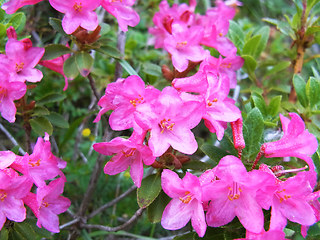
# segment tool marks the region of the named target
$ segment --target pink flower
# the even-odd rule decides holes
[[[13,168],[26,175],[30,177],[35,184],[39,187],[42,187],[46,185],[45,180],[49,180],[54,178],[59,175],[66,179],[60,169],[66,166],[63,164],[62,160],[54,156],[51,151],[51,146],[50,142],[39,137],[37,141],[32,154],[30,156],[28,153],[23,157],[17,156],[15,162],[10,166]]]
[[[26,216],[26,210],[24,204],[22,200],[28,193],[31,190],[32,184],[25,176],[17,176],[11,177],[4,172],[5,171],[0,170],[0,228],[1,230],[7,218],[10,220],[17,222],[21,222],[25,220]]]
[[[246,238],[243,240],[276,240],[274,239],[281,240],[288,240],[285,238],[285,234],[283,231],[277,230],[270,230],[266,232],[264,229],[262,232],[257,234],[258,233],[253,233],[249,231],[246,231]],[[241,239],[237,239],[235,240],[239,240]]]
[[[135,26],[139,23],[140,19],[139,15],[136,11],[132,9],[132,5],[134,4],[135,0],[102,0],[101,4],[103,8],[117,19],[120,29],[125,32],[128,31],[128,26],[134,27]]]
[[[199,123],[204,112],[204,103],[193,101],[184,102],[180,97],[177,91],[171,87],[165,87],[163,90],[157,100],[150,104],[144,104],[137,107],[137,112],[135,118],[138,124],[145,130],[150,129],[150,133],[149,146],[152,151],[154,156],[161,156],[170,146],[179,151],[186,154],[192,154],[196,151],[198,146],[194,136],[190,129],[194,128]]]
[[[140,127],[136,124],[134,119],[134,115],[138,106],[142,104],[147,103],[157,98],[160,93],[160,91],[151,86],[146,87],[142,79],[138,76],[133,75],[123,80],[123,84],[121,84],[121,88],[117,89],[116,94],[112,103],[115,107],[109,119],[110,125],[113,130],[123,130],[128,129],[132,127],[137,131],[141,132]]]
[[[261,147],[261,152],[263,152],[267,158],[278,157],[296,157],[302,159],[308,163],[310,170],[315,170],[314,164],[310,156],[315,153],[318,147],[318,143],[315,137],[311,134],[305,129],[305,125],[303,121],[298,114],[294,113],[289,113],[291,120],[287,118],[280,114],[280,118],[282,125],[284,135],[280,140],[273,142],[264,143]]]
[[[37,218],[38,218],[37,225],[39,228],[43,227],[52,232],[56,233],[60,232],[59,227],[59,218],[57,215],[62,213],[66,211],[70,207],[71,203],[69,199],[59,195],[63,194],[64,186],[64,180],[60,178],[52,181],[46,186],[37,189],[37,194],[29,193],[28,196],[23,199],[26,205],[30,207]]]
[[[0,151],[0,170],[4,169],[8,167],[15,161],[16,157],[16,156],[13,152],[9,151]]]
[[[41,0],[10,0],[2,5],[2,9],[6,11],[7,14],[11,14],[15,13],[18,9],[26,5],[33,5],[37,3],[43,1]]]
[[[206,218],[208,226],[215,227],[222,226],[232,221],[236,215],[242,224],[249,232],[260,233],[263,229],[264,218],[262,210],[256,199],[256,193],[262,183],[267,182],[273,182],[273,178],[268,174],[261,171],[247,172],[240,159],[233,156],[226,156],[221,159],[215,170],[215,175],[217,180],[202,186],[203,194],[203,201],[211,201],[208,208]]]
[[[200,45],[201,40],[203,35],[203,28],[199,26],[193,26],[189,28],[182,24],[174,23],[172,26],[172,34],[167,37],[164,42],[164,48],[171,54],[173,66],[180,72],[182,72],[187,69],[189,60],[195,62],[202,61],[206,57],[207,53]]]
[[[204,211],[202,204],[202,194],[199,179],[195,176],[187,172],[184,178],[180,179],[178,175],[174,172],[168,169],[164,169],[161,176],[162,187],[164,191],[169,197],[173,198],[170,202],[166,207],[163,213],[161,221],[161,225],[166,229],[171,230],[176,230],[182,228],[189,222],[190,218],[192,226],[200,237],[204,236],[206,229],[206,225]]]
[[[67,90],[68,86],[68,79],[64,73],[63,68],[64,63],[70,56],[70,54],[66,54],[51,60],[44,60],[39,62],[39,64],[56,72],[60,74],[64,77],[65,83],[65,87],[64,85],[63,91]]]
[[[124,171],[130,166],[130,174],[133,181],[136,186],[139,187],[141,186],[141,182],[143,175],[143,164],[150,165],[156,160],[152,153],[150,149],[146,146],[142,144],[144,139],[145,134],[143,135],[139,135],[134,132],[129,139],[125,139],[118,137],[114,139],[109,142],[105,142],[97,143],[93,145],[94,150],[104,155],[110,155],[117,154],[112,157],[110,161],[105,165],[104,170],[105,174],[114,175]]]
[[[67,34],[71,34],[80,26],[85,29],[91,31],[95,30],[98,25],[98,19],[96,13],[92,10],[95,10],[100,4],[102,0],[71,0],[67,1],[63,0],[49,0],[50,4],[54,8],[58,11],[64,13],[65,15],[62,21],[62,26],[64,30]]]
[[[17,100],[21,98],[25,95],[26,91],[26,87],[25,83],[21,82],[9,82],[10,76],[9,71],[8,73],[5,69],[9,68],[9,65],[3,64],[1,64],[1,60],[4,55],[0,55],[0,67],[2,68],[0,71],[1,78],[0,79],[0,112],[3,118],[12,123],[15,122],[16,106],[15,108],[14,100]]]
[[[45,52],[44,48],[32,47],[32,43],[28,40],[23,41],[19,41],[13,38],[10,38],[7,43],[5,48],[6,52],[6,56],[10,63],[10,67],[8,71],[10,72],[10,82],[23,82],[27,81],[32,82],[38,82],[42,80],[43,75],[41,71],[34,68],[39,62]]]

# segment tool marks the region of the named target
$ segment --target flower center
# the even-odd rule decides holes
[[[81,2],[79,3],[75,3],[73,7],[76,12],[81,12],[82,10],[82,3]]]
[[[229,190],[228,194],[228,198],[231,202],[232,201],[236,199],[239,199],[240,195],[242,191],[242,190],[238,184],[239,183],[233,182],[233,186],[228,188]]]
[[[5,191],[1,190],[0,191],[0,201],[4,202],[3,201],[7,198],[7,193]]]
[[[129,157],[133,156],[134,152],[135,154],[136,148],[132,148],[130,149],[125,152],[122,150],[122,152],[125,157]]]
[[[47,202],[42,202],[41,207],[48,207],[49,205],[49,203]]]
[[[213,105],[213,103],[217,102],[219,100],[216,98],[215,97],[212,101],[208,100],[207,99],[207,104],[209,107]]]
[[[34,161],[32,162],[31,158],[29,161],[29,165],[32,167],[40,166],[41,160],[42,159],[38,159],[35,163]]]
[[[223,63],[219,66],[226,68],[229,68],[227,69],[231,68],[232,64],[230,63]]]
[[[186,41],[181,41],[183,42],[179,42],[176,44],[176,48],[178,49],[182,49],[186,46],[188,42]]]
[[[135,108],[138,104],[143,103],[141,102],[145,99],[139,94],[139,96],[138,94],[139,98],[136,98],[132,100],[130,100],[130,102]]]
[[[24,64],[22,61],[21,63],[17,64],[19,63],[16,63],[15,69],[17,73],[23,70],[24,66]]]
[[[161,133],[162,133],[166,130],[170,130],[171,132],[173,129],[173,125],[174,127],[175,123],[173,123],[172,124],[171,119],[164,119],[160,121],[159,125],[161,129]]]
[[[186,204],[188,204],[193,198],[189,191],[187,191],[186,190],[185,195],[184,197],[179,197],[179,200]]]
[[[291,195],[286,195],[285,192],[286,190],[284,189],[282,190],[280,190],[275,193],[276,196],[279,200],[281,204],[283,201],[289,200],[287,199],[291,198]]]

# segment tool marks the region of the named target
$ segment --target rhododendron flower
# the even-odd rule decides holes
[[[26,5],[33,5],[39,2],[44,1],[42,0],[10,0],[2,5],[2,9],[6,11],[7,14],[11,14],[15,13],[18,9]]]
[[[38,82],[42,80],[43,75],[41,71],[34,68],[39,62],[45,52],[44,48],[32,47],[31,40],[19,41],[13,38],[10,38],[7,43],[5,48],[6,52],[6,56],[10,63],[10,67],[8,70],[10,73],[10,82],[23,82],[27,81],[32,82]]]
[[[37,225],[39,228],[43,227],[52,232],[56,233],[60,232],[59,227],[59,218],[57,215],[67,211],[71,204],[70,200],[66,197],[60,196],[63,192],[64,188],[64,181],[61,177],[57,179],[52,181],[46,186],[37,189],[37,194],[29,193],[28,196],[23,199],[26,204],[30,207],[35,215],[38,219],[37,221]]]
[[[0,69],[1,78],[0,79],[0,110],[1,116],[11,123],[15,122],[16,107],[13,100],[17,100],[21,98],[25,95],[26,91],[26,87],[25,83],[21,82],[9,82],[10,76],[9,72],[5,70]],[[0,66],[5,68],[6,67],[10,68],[9,67],[8,65],[2,65],[1,62],[1,58],[5,55],[0,55]]]
[[[264,143],[261,147],[261,152],[263,152],[267,158],[278,157],[296,157],[302,159],[307,162],[311,171],[315,169],[313,161],[310,156],[315,153],[318,147],[318,143],[314,135],[310,134],[308,130],[305,129],[305,125],[303,121],[298,114],[294,113],[289,113],[291,120],[287,118],[280,114],[280,118],[282,125],[284,135],[280,140],[273,142]]]
[[[85,29],[91,31],[95,30],[98,25],[98,19],[96,13],[92,10],[95,10],[100,4],[102,0],[71,0],[67,1],[63,0],[49,0],[50,4],[54,8],[58,11],[64,13],[65,15],[62,21],[62,26],[64,30],[67,34],[71,34],[80,26]]]
[[[132,9],[132,7],[135,2],[135,0],[102,0],[101,4],[103,8],[117,19],[120,29],[125,32],[128,31],[128,26],[134,27],[135,26],[139,23],[140,19],[139,15],[136,11]]]
[[[150,130],[150,138],[148,143],[150,148],[155,156],[161,156],[170,146],[179,151],[186,154],[192,154],[196,151],[198,146],[194,136],[190,129],[191,129],[198,125],[204,112],[204,103],[193,101],[184,102],[180,97],[178,92],[173,87],[165,87],[158,98],[158,100],[149,104],[138,105],[135,118],[138,124],[145,130]]]
[[[25,220],[26,216],[26,210],[24,204],[22,200],[31,190],[32,184],[25,176],[19,176],[11,177],[4,172],[4,171],[0,170],[0,231],[7,219],[17,222],[21,222]]]
[[[199,179],[195,176],[187,172],[184,178],[180,179],[178,175],[174,172],[168,169],[164,169],[161,176],[162,189],[169,197],[173,198],[170,202],[166,207],[163,213],[161,221],[161,225],[166,229],[171,230],[175,230],[179,229],[183,227],[191,220],[192,226],[200,237],[204,236],[206,229],[206,225],[204,211],[202,204],[202,195],[200,183]]]
[[[263,229],[264,218],[262,209],[256,199],[256,193],[260,185],[264,182],[273,182],[273,178],[268,174],[261,171],[247,172],[241,160],[233,156],[226,156],[221,159],[215,170],[216,180],[211,183],[205,184],[202,186],[203,194],[203,201],[210,201],[206,217],[206,219],[208,226],[217,227],[222,226],[232,221],[235,216],[237,216],[244,227],[249,231],[256,233],[260,233]]]
[[[42,187],[46,185],[45,180],[49,180],[54,178],[59,175],[65,179],[65,177],[60,169],[66,166],[62,162],[62,160],[54,156],[51,151],[51,143],[47,140],[44,141],[40,136],[36,143],[32,154],[30,155],[27,153],[24,157],[17,156],[15,162],[10,166],[13,168],[26,175],[30,177],[35,184],[39,187]]]
[[[182,72],[187,69],[189,60],[195,62],[201,61],[205,58],[208,53],[204,50],[202,46],[199,45],[202,38],[203,32],[203,28],[199,26],[193,26],[189,28],[183,25],[179,24],[172,24],[172,35],[167,37],[164,43],[164,48],[171,54],[173,66],[180,72]]]
[[[249,231],[246,231],[246,239],[245,237],[244,240],[280,240],[288,240],[285,238],[285,234],[283,231],[277,230],[270,230],[266,232],[264,229],[262,232],[257,234],[258,233],[253,233]],[[236,240],[240,240],[241,239],[236,239]]]
[[[97,143],[93,145],[94,150],[104,155],[110,155],[117,154],[112,157],[110,161],[105,165],[104,170],[105,174],[114,175],[124,171],[130,166],[130,174],[133,181],[136,186],[140,188],[143,175],[143,164],[150,165],[156,160],[148,146],[143,145],[144,135],[139,135],[134,132],[129,139],[125,139],[118,137],[114,139],[109,142],[105,142]]]
[[[16,156],[13,152],[9,151],[0,151],[0,170],[4,169],[8,167],[15,161],[16,157]]]
[[[137,106],[151,101],[152,100],[157,98],[160,93],[160,91],[151,86],[146,87],[142,79],[138,76],[133,75],[123,80],[123,84],[121,84],[121,89],[117,89],[117,94],[114,98],[113,105],[116,106],[109,119],[110,127],[114,130],[124,130],[132,127],[136,130],[141,127],[138,127],[134,120],[134,114],[136,111]]]

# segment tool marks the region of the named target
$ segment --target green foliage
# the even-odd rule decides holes
[[[137,201],[140,208],[145,208],[149,206],[155,199],[159,194],[161,190],[161,179],[160,174],[153,174],[143,179],[141,183],[141,187],[137,189]]]

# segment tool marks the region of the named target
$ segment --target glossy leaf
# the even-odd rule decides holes
[[[169,197],[161,190],[160,194],[158,196],[151,204],[148,208],[148,218],[151,223],[157,223],[161,221],[162,215],[165,208],[170,201],[172,199]]]
[[[51,114],[45,117],[54,125],[61,128],[69,128],[69,126],[68,122],[64,119],[62,115],[58,114],[59,113],[51,112],[53,113],[49,113]]]
[[[306,85],[306,94],[310,104],[310,106],[312,109],[315,105],[320,104],[320,81],[313,77],[310,77]]]
[[[148,207],[155,199],[159,194],[161,190],[161,179],[160,174],[153,174],[143,179],[141,183],[141,187],[137,189],[137,199],[139,207],[142,208]]]
[[[293,83],[297,96],[297,97],[299,101],[303,107],[307,107],[308,105],[308,99],[306,93],[306,84],[304,79],[299,75],[295,74],[293,78]]]
[[[90,54],[86,52],[82,51],[75,54],[76,63],[79,71],[82,76],[84,77],[88,76],[88,75],[91,71],[93,64],[94,61]]]
[[[69,79],[73,79],[77,77],[79,74],[78,66],[77,65],[75,56],[74,55],[70,57],[64,62],[63,70],[65,74]]]
[[[49,93],[41,98],[36,102],[39,104],[44,104],[56,102],[59,102],[65,99],[67,97],[64,95],[60,94],[52,92],[53,93]]]
[[[45,47],[45,52],[43,58],[42,56],[42,60],[49,60],[54,59],[66,54],[71,53],[71,49],[68,47],[61,44],[50,44]]]
[[[38,117],[30,120],[30,124],[33,130],[39,135],[44,136],[46,131],[49,135],[52,135],[53,129],[52,124],[44,117]]]
[[[276,96],[272,98],[270,102],[268,108],[267,106],[268,112],[268,114],[273,117],[277,116],[280,110],[282,97],[281,95],[277,96]]]

